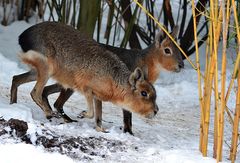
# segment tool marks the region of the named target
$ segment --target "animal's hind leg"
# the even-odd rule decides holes
[[[64,104],[69,98],[73,93],[73,90],[69,89],[65,90],[60,84],[55,84],[47,86],[46,86],[43,91],[43,99],[49,107],[50,109],[51,107],[48,100],[48,96],[51,94],[60,92],[60,94],[58,98],[54,104],[54,106],[61,115],[61,116],[64,120],[64,121],[68,123],[69,122],[76,122],[76,121],[72,119],[64,113],[63,106]]]
[[[80,113],[79,117],[82,118],[93,118],[94,116],[94,107],[93,103],[94,97],[92,90],[90,88],[86,88],[83,93],[84,93],[84,95],[87,101],[88,109],[87,111],[82,111],[84,112]]]
[[[73,93],[73,90],[71,89],[64,89],[62,86],[60,94],[55,103],[54,102],[54,107],[59,111],[57,112],[64,113],[63,108],[63,106],[65,103],[70,97]]]
[[[55,100],[54,106],[57,110],[62,116],[64,118],[65,122],[77,122],[77,121],[72,119],[67,115],[65,113],[63,109],[63,106],[65,103],[70,97],[73,93],[74,91],[71,89],[64,89],[62,86],[60,94],[56,101]]]
[[[45,72],[48,72],[48,67],[43,64],[42,67],[37,67],[37,71],[38,75],[37,77],[37,81],[32,91],[31,92],[32,99],[33,99],[39,107],[43,110],[45,114],[48,119],[52,118],[53,113],[47,102],[43,100],[42,96],[44,87],[47,82],[49,78],[48,73]]]
[[[45,102],[49,105],[49,108],[51,108],[51,107],[48,100],[48,96],[54,93],[57,93],[61,91],[62,86],[58,84],[54,84],[44,87],[42,97]]]
[[[32,82],[32,81],[36,81],[37,75],[36,71],[34,70],[30,70],[32,71],[29,71],[25,73],[13,76],[11,88],[11,93],[10,104],[17,103],[17,90],[19,86],[25,83]]]

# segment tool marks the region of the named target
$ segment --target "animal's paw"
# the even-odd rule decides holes
[[[80,119],[84,118],[88,118],[92,119],[94,117],[94,113],[91,113],[87,111],[82,111],[78,116],[78,118],[82,118]]]
[[[96,131],[105,133],[109,133],[109,131],[102,127],[98,126],[96,126]]]
[[[58,118],[62,118],[62,114],[58,112],[52,112],[52,117],[60,119]]]
[[[62,118],[63,118],[66,123],[77,122],[77,120],[74,120],[69,117],[69,116],[64,113],[61,113]]]
[[[85,116],[87,113],[87,111],[82,111],[77,117],[81,119],[85,118]]]

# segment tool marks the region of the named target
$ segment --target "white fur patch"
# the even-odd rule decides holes
[[[48,64],[48,59],[44,54],[37,52],[33,50],[28,50],[30,51],[20,53],[19,56],[22,60],[24,63],[24,60],[28,60],[33,62],[38,63],[39,66],[44,67],[45,67],[46,71],[46,74],[47,72],[50,77],[51,75],[53,70],[53,66]],[[31,66],[31,68],[35,69],[37,68],[33,65],[26,63],[27,64],[30,66]]]
[[[22,59],[24,59],[24,58],[29,60],[33,60],[40,59],[45,62],[47,62],[47,58],[42,54],[33,50],[30,50],[24,53],[24,52],[19,53],[19,57]]]

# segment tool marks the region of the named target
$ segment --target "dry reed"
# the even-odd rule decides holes
[[[232,140],[232,144],[231,148],[230,159],[234,162],[236,158],[237,146],[238,138],[239,134],[238,133],[240,110],[239,106],[240,100],[240,86],[239,81],[240,75],[238,73],[238,88],[236,98],[236,105],[234,121],[233,121],[227,105],[228,100],[234,83],[237,72],[240,71],[239,60],[240,56],[239,47],[237,56],[232,74],[232,78],[226,92],[226,80],[227,52],[227,45],[230,19],[231,11],[232,9],[235,23],[236,34],[237,32],[238,48],[240,44],[239,26],[237,14],[236,7],[234,0],[230,1],[230,0],[223,1],[211,0],[210,1],[209,15],[205,15],[209,22],[209,29],[207,45],[206,52],[206,64],[205,68],[204,75],[200,75],[204,78],[202,84],[200,76],[199,57],[198,51],[197,44],[195,43],[196,48],[196,56],[198,77],[199,91],[199,97],[201,117],[200,126],[200,141],[199,148],[203,155],[203,156],[207,156],[208,147],[209,127],[210,115],[211,109],[211,105],[212,91],[214,91],[214,98],[215,102],[214,111],[214,137],[213,156],[218,162],[222,160],[222,152],[224,137],[224,115],[225,111],[226,111],[232,125],[233,123]],[[220,36],[222,36],[222,51],[218,52]],[[194,0],[192,0],[192,11],[195,20],[196,17],[194,11]],[[221,64],[221,75],[218,75],[218,68],[220,62]],[[196,21],[194,21],[194,30],[196,31]],[[195,31],[195,41],[198,42]],[[220,61],[218,61],[220,54],[222,57]],[[222,85],[220,89],[218,88],[219,84]],[[221,4],[219,9],[219,2]],[[201,88],[203,83],[203,89]]]

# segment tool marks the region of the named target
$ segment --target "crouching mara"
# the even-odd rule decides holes
[[[88,111],[81,112],[83,117],[92,118],[94,117],[94,98],[103,101],[109,101],[119,106],[123,107],[129,111],[137,113],[147,118],[152,118],[157,113],[158,109],[156,102],[156,93],[154,87],[149,82],[144,79],[144,73],[140,68],[136,68],[132,73],[117,55],[101,47],[91,38],[69,26],[54,22],[45,22],[33,26],[24,31],[19,37],[19,43],[23,51],[20,56],[23,62],[31,66],[31,71],[22,74],[14,76],[11,89],[11,103],[17,102],[17,88],[22,84],[32,81],[37,81],[36,84],[31,92],[31,96],[36,103],[44,111],[47,118],[51,118],[53,113],[47,101],[43,99],[42,95],[44,87],[50,77],[54,78],[61,85],[66,88],[70,88],[80,92],[85,96],[88,107]],[[97,123],[97,129],[102,129],[101,124]]]

